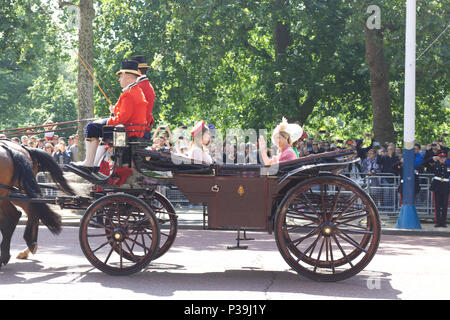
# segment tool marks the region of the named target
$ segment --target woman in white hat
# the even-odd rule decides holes
[[[259,141],[259,146],[261,153],[262,159],[265,165],[270,165],[278,163],[297,159],[297,156],[294,150],[292,149],[291,144],[301,136],[302,136],[303,131],[299,125],[288,124],[286,119],[283,118],[282,122],[276,127],[272,135],[272,141],[274,145],[278,146],[278,154],[269,159],[267,152],[267,147],[266,142],[262,136],[260,136]]]

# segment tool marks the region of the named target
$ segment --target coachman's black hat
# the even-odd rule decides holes
[[[147,65],[146,61],[146,57],[142,55],[137,55],[139,56],[135,56],[131,57],[131,60],[134,60],[138,62],[139,63],[138,66],[139,69],[147,69],[151,68],[151,67]]]
[[[122,60],[122,69],[115,73],[118,75],[119,75],[122,73],[128,73],[140,76],[140,74],[138,71],[138,67],[139,63],[137,61],[133,60],[128,61],[124,60],[123,62]]]

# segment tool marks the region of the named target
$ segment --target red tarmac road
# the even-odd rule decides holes
[[[364,271],[350,279],[335,283],[318,283],[302,277],[290,270],[276,247],[274,236],[266,233],[252,232],[246,234],[257,239],[244,243],[249,246],[249,250],[227,250],[227,246],[235,244],[236,232],[193,230],[180,229],[173,247],[164,256],[150,264],[145,270],[131,276],[113,277],[105,274],[92,267],[82,253],[78,241],[78,227],[65,227],[60,236],[52,236],[45,227],[40,228],[38,253],[27,260],[19,260],[15,258],[19,251],[25,248],[23,237],[24,226],[18,226],[13,238],[11,251],[12,257],[8,265],[0,270],[0,299],[119,299],[234,300],[349,299],[450,299],[450,237],[430,237],[382,235],[378,253]]]

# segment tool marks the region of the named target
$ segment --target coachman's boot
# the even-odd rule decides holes
[[[87,171],[92,171],[93,169],[94,161],[97,150],[97,148],[99,144],[99,139],[97,138],[88,138],[90,139],[86,139],[85,143],[86,151],[86,156],[84,161],[73,163],[71,163],[71,165],[80,169]]]
[[[93,173],[98,173],[101,163],[103,160],[107,151],[107,149],[105,145],[102,145],[97,148],[97,149],[93,164]]]

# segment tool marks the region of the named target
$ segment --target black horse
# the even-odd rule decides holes
[[[49,154],[42,150],[33,148],[26,148],[8,140],[1,139],[0,142],[0,197],[8,197],[11,192],[20,192],[25,194],[30,198],[36,198],[41,196],[41,191],[35,177],[38,171],[45,171],[49,172],[53,180],[61,190],[70,195],[75,195],[75,193],[64,178],[62,170],[53,158]],[[16,202],[7,200],[0,200],[0,228],[2,235],[2,241],[0,247],[0,266],[8,264],[10,257],[10,244],[12,236],[21,216],[21,212],[15,206],[21,207],[26,213],[28,218],[24,234],[24,239],[27,245],[27,250],[19,254],[18,258],[26,259],[29,253],[36,253],[39,221],[46,225],[53,234],[59,234],[61,231],[61,217],[46,204],[37,202]]]

